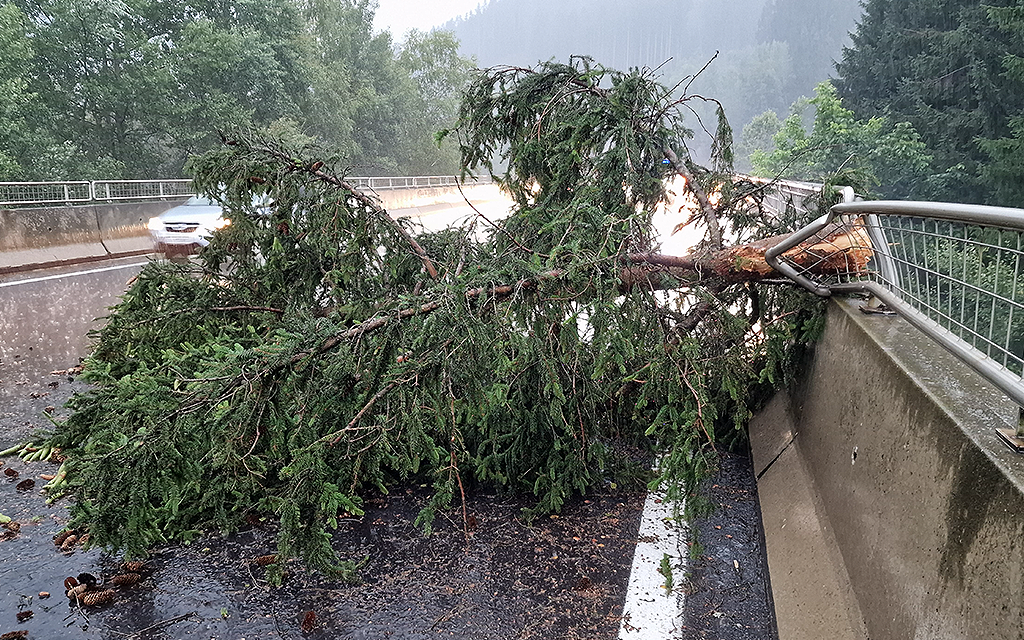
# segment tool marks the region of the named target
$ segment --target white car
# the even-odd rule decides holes
[[[192,196],[183,204],[172,208],[149,220],[148,226],[156,251],[169,255],[190,253],[208,245],[213,232],[231,224],[230,219],[224,218],[222,206],[203,196]]]

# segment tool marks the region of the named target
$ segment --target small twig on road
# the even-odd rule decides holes
[[[189,618],[198,614],[198,611],[192,611],[183,615],[172,618],[155,623],[145,628],[139,630],[127,636],[129,638],[134,638],[139,637],[144,633],[162,628]]]

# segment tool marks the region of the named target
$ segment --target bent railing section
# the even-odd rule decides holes
[[[773,267],[817,295],[859,291],[871,294],[981,374],[1022,407],[1024,402],[1024,209],[930,202],[867,201],[842,203],[771,250],[765,256]],[[826,256],[805,256],[823,245],[850,258],[824,276],[812,275],[808,265]],[[805,251],[804,267],[790,259],[794,252]],[[1014,448],[1021,446],[1022,428],[1018,426]],[[829,265],[837,264],[833,255]]]

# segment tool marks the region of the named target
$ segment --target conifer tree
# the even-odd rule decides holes
[[[71,401],[72,414],[52,438],[65,452],[67,486],[74,497],[71,526],[89,531],[93,543],[139,556],[158,543],[191,539],[205,530],[235,531],[255,515],[279,522],[279,557],[299,556],[318,570],[343,573],[351,567],[331,549],[331,537],[341,515],[361,513],[363,497],[414,480],[434,487],[417,522],[429,531],[435,513],[477,485],[535,496],[534,513],[551,512],[615,474],[623,444],[659,453],[658,480],[673,499],[692,491],[714,462],[716,448],[736,438],[757,402],[786,379],[796,352],[816,330],[818,304],[792,288],[764,284],[771,274],[756,258],[776,233],[796,223],[771,217],[757,206],[762,187],[732,180],[729,128],[722,113],[710,168],[693,163],[681,111],[692,97],[674,98],[649,69],[620,73],[579,58],[532,68],[499,68],[478,72],[464,95],[458,128],[446,133],[460,143],[464,172],[491,170],[516,203],[506,220],[475,219],[466,226],[428,233],[395,219],[345,180],[341,160],[294,137],[234,136],[193,164],[197,187],[224,200],[232,220],[194,262],[151,262],[136,279],[99,332],[83,375],[94,387]],[[696,220],[709,232],[699,252],[689,256],[660,256],[651,220],[670,186],[693,200]],[[723,249],[724,239],[747,244]]]

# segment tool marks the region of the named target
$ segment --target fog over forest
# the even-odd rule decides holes
[[[566,60],[570,55],[587,55],[606,66],[622,69],[639,66],[659,68],[668,86],[697,71],[719,51],[718,58],[689,90],[721,100],[737,133],[752,117],[770,109],[783,116],[797,97],[811,94],[816,84],[835,74],[834,61],[839,59],[861,12],[859,0],[643,0],[627,3],[610,0],[492,0],[473,13],[441,26],[454,32],[461,43],[461,54],[475,57],[481,67],[508,65],[529,66],[546,59]]]

